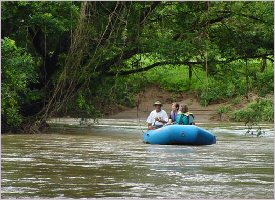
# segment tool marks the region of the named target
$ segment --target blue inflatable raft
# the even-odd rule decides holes
[[[215,144],[216,142],[216,137],[210,132],[197,126],[193,125],[170,125],[154,130],[150,130],[144,133],[144,142],[147,143],[153,144],[170,145],[208,145]]]

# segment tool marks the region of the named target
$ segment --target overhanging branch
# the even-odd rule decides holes
[[[109,76],[123,75],[123,76],[141,72],[144,72],[149,70],[155,67],[165,65],[185,65],[189,66],[190,64],[193,65],[205,65],[205,62],[203,61],[160,61],[146,67],[138,68],[131,70],[124,70],[116,72],[115,71],[111,71],[104,73],[104,75]],[[210,60],[207,62],[214,64],[227,64],[234,61],[238,60],[256,58],[262,58],[263,55],[254,55],[256,56],[247,57],[243,57],[233,58],[226,60],[222,61],[218,60]],[[272,58],[268,57],[266,57],[270,55],[271,54],[264,54],[265,57],[273,62],[275,61]]]
[[[134,69],[132,70],[128,70],[116,72],[112,71],[104,74],[108,76],[123,75],[127,75],[131,74],[136,73],[147,71],[155,67],[165,65],[172,65],[170,64],[177,65],[181,65],[198,64],[204,64],[204,62],[198,62],[182,61],[160,61],[146,67]]]
[[[118,65],[118,63],[120,63],[122,61],[130,58],[138,53],[139,53],[139,48],[133,48],[135,49],[126,50],[123,52],[121,53],[123,54],[118,55],[112,59],[106,61],[98,67],[99,71],[102,73],[104,73],[108,71],[111,67],[112,66]]]

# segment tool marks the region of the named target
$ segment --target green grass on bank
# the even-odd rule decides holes
[[[217,112],[220,115],[227,114],[231,121],[237,121],[248,122],[252,121],[267,122],[272,122],[274,119],[274,103],[270,98],[266,98],[267,95],[273,95],[274,87],[274,75],[273,63],[269,62],[266,71],[260,72],[261,60],[255,60],[250,62],[250,68],[246,69],[243,62],[235,62],[227,71],[220,66],[218,71],[216,74],[207,76],[205,71],[200,68],[194,68],[191,81],[189,78],[189,70],[187,66],[163,66],[154,68],[146,72],[132,75],[132,81],[135,81],[135,86],[140,88],[149,87],[152,85],[158,85],[164,89],[174,93],[181,93],[185,92],[190,93],[195,93],[199,98],[201,105],[207,106],[208,105],[223,102],[231,104],[220,108]],[[256,102],[252,102],[240,110],[237,109],[233,106],[241,103],[242,99],[246,98],[251,93],[259,97]]]
[[[217,71],[211,75],[207,76],[205,71],[200,67],[202,66],[193,67],[191,81],[189,78],[189,71],[188,66],[162,66],[154,68],[140,76],[142,78],[149,84],[158,84],[163,88],[169,91],[176,92],[182,92],[193,91],[199,93],[202,102],[206,101],[208,104],[215,103],[220,100],[226,100],[229,98],[235,98],[236,96],[245,95],[250,92],[255,93],[262,97],[263,97],[274,92],[274,74],[273,63],[269,62],[265,71],[261,72],[261,60],[250,61],[249,69],[246,69],[242,61],[233,63],[229,66],[217,66]]]

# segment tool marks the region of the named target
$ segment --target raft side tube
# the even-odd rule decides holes
[[[193,145],[208,145],[215,144],[216,142],[216,137],[210,132],[202,128],[198,127],[194,125],[170,125],[154,130],[150,130],[144,133],[144,141],[145,143],[156,144],[164,144],[166,145],[175,144],[184,145],[182,144]]]
[[[166,126],[155,130],[150,130],[144,133],[144,141],[145,143],[156,144],[172,144],[173,140],[172,134],[170,126]]]

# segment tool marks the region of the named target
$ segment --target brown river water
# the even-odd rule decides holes
[[[131,121],[115,120],[111,123],[90,127],[77,128],[68,126],[52,128],[47,134],[1,135],[2,151],[1,198],[79,198],[120,197],[129,198],[133,197],[148,198],[181,198],[185,199],[196,198],[210,199],[217,198],[236,198],[241,199],[250,198],[273,199],[274,195],[274,131],[273,124],[262,125],[264,133],[259,137],[245,134],[246,130],[242,124],[199,124],[199,126],[208,130],[215,134],[217,138],[217,144],[206,146],[160,145],[152,145],[143,143],[143,134],[145,128],[138,125],[131,125]]]

